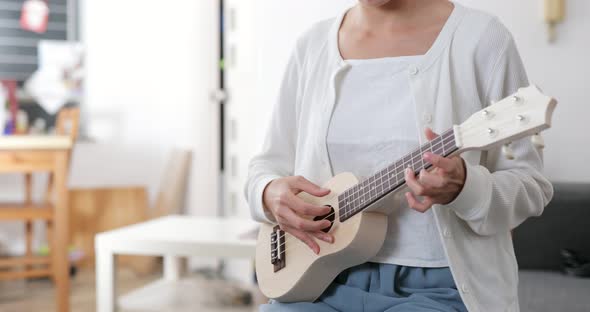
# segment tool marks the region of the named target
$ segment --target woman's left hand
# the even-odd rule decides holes
[[[406,182],[411,191],[405,193],[406,198],[410,207],[420,212],[424,212],[431,208],[433,204],[447,204],[453,201],[461,191],[465,182],[466,172],[465,165],[463,159],[457,155],[450,158],[445,158],[439,155],[428,152],[423,155],[424,159],[433,165],[430,171],[420,170],[418,178],[410,168],[406,169],[405,176]],[[438,136],[431,129],[427,128],[425,132],[428,140],[432,140]],[[422,201],[418,200],[415,196],[423,196]]]

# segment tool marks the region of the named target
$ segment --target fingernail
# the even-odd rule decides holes
[[[427,152],[426,153],[425,152],[423,156],[424,158],[425,159],[429,159],[431,157],[431,153]]]

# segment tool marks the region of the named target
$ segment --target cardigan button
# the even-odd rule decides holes
[[[466,283],[463,283],[461,287],[461,291],[464,293],[468,293],[469,291],[469,289]]]
[[[415,66],[410,66],[408,70],[410,71],[408,72],[412,75],[414,75],[418,74],[419,71],[417,67]]]
[[[448,228],[445,228],[443,232],[443,236],[447,238],[448,238],[452,237],[451,232]]]
[[[432,115],[430,114],[424,114],[423,118],[423,122],[426,124],[430,124],[432,121]]]

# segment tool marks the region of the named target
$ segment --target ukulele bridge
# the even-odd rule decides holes
[[[285,254],[285,233],[278,225],[273,228],[270,239],[271,249],[271,263],[274,267],[274,272],[278,271],[285,267],[286,263]]]

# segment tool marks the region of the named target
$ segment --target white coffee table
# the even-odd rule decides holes
[[[257,226],[256,222],[246,219],[225,219],[205,217],[183,216],[170,216],[98,234],[95,238],[96,264],[96,304],[98,312],[110,312],[116,310],[115,263],[114,259],[116,254],[141,255],[153,255],[164,256],[164,282],[179,281],[180,270],[179,257],[200,256],[226,258],[254,258],[256,240],[250,235],[246,239],[243,234],[254,231]]]

